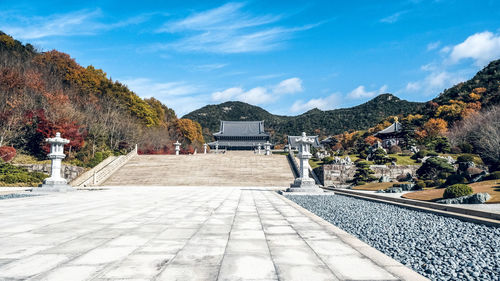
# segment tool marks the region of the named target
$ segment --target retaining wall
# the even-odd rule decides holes
[[[315,169],[316,173],[322,182],[324,186],[332,186],[345,185],[349,180],[353,179],[356,169],[355,165],[345,165],[327,164]],[[421,166],[417,165],[396,165],[392,166],[380,165],[371,165],[370,168],[375,172],[374,176],[378,178],[384,176],[388,176],[390,180],[396,180],[396,176],[403,174],[405,175],[409,173],[413,176],[416,174],[416,170]]]

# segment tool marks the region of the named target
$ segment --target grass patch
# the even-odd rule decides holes
[[[500,180],[489,180],[470,184],[467,184],[472,188],[474,193],[481,193],[486,192],[490,194],[492,198],[486,202],[487,204],[496,203],[500,203]],[[425,201],[435,201],[443,198],[444,190],[446,189],[443,188],[439,189],[431,189],[409,193],[403,195],[404,198]]]
[[[314,169],[323,165],[323,162],[320,160],[314,161],[316,160],[309,159],[309,164],[312,170],[313,169]]]
[[[393,157],[397,159],[396,164],[399,165],[422,165],[418,163],[417,164],[416,160],[410,158],[410,156],[404,156],[397,154],[388,154],[389,157]],[[390,165],[390,163],[387,164]]]
[[[357,190],[364,190],[371,191],[384,190],[390,187],[392,187],[395,182],[381,182],[383,183],[377,182],[372,182],[366,184],[353,187],[352,189]]]

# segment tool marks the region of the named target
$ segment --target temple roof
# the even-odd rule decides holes
[[[264,121],[221,121],[220,127],[220,131],[214,134],[214,136],[269,136],[264,130]]]
[[[401,132],[402,130],[403,129],[402,124],[397,121],[396,120],[393,124],[386,128],[376,133],[375,136],[382,134],[388,134]]]
[[[292,148],[298,148],[298,146],[296,142],[296,139],[301,138],[301,136],[288,136],[288,144],[290,144]],[[316,148],[321,147],[321,145],[319,141],[318,136],[308,136],[306,137],[311,138],[314,140],[314,143],[311,145]]]

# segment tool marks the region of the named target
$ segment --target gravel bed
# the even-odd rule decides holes
[[[409,209],[393,205],[370,201],[339,195],[287,195],[286,197],[340,228],[352,234],[373,247],[432,280],[500,280],[500,228],[461,221],[457,219]]]
[[[21,198],[25,197],[40,196],[38,195],[28,194],[10,193],[11,194],[6,194],[0,195],[0,200],[8,199]]]

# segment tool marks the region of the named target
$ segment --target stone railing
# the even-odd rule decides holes
[[[102,183],[106,180],[117,170],[125,164],[132,158],[137,155],[137,145],[133,150],[126,155],[117,156],[113,158],[108,161],[109,157],[105,160],[101,163],[104,165],[98,165],[92,169],[88,171],[83,175],[75,180],[70,184],[76,187],[83,187],[96,186]],[[105,161],[108,163],[102,163]]]

